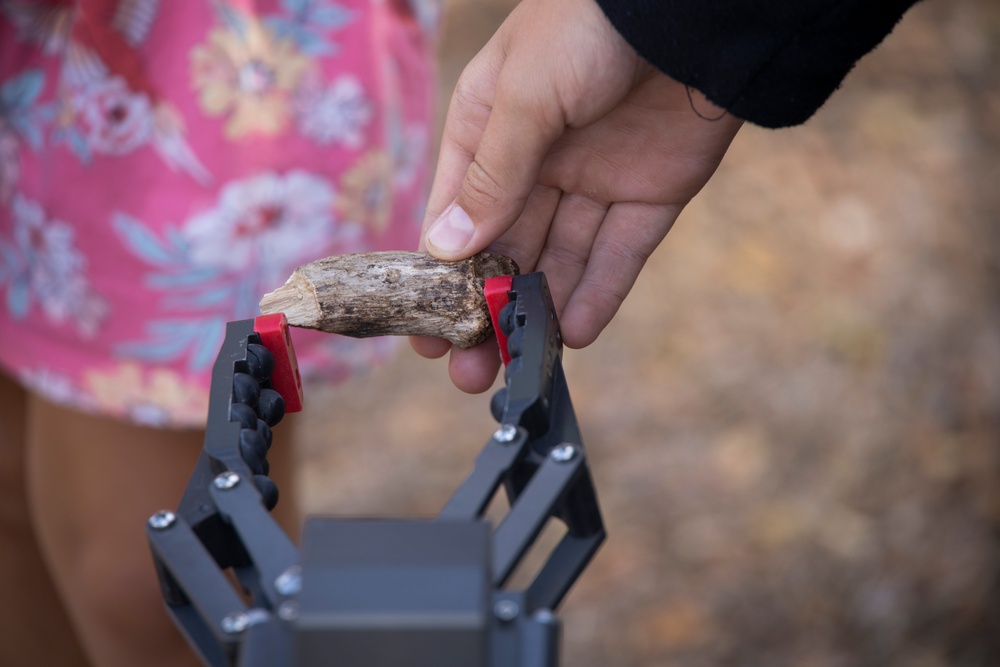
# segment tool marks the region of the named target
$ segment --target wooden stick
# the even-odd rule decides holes
[[[492,324],[483,292],[485,280],[490,277],[517,274],[517,264],[508,257],[483,253],[466,260],[449,262],[436,259],[425,253],[392,251],[353,254],[329,257],[298,267],[283,286],[264,296],[260,302],[261,314],[284,312],[290,325],[358,337],[389,335],[416,335],[445,338],[461,348],[471,347],[485,340],[492,333]]]

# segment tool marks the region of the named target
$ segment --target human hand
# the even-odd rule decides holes
[[[523,0],[462,73],[449,107],[420,246],[441,259],[463,259],[485,249],[513,257],[523,272],[545,271],[559,316],[565,345],[576,348],[592,343],[616,313],[650,254],[663,239],[684,206],[710,178],[742,123],[646,63],[619,35],[593,0]],[[448,370],[455,385],[466,392],[481,392],[491,387],[500,364],[494,342],[452,352]],[[440,339],[412,338],[412,344],[419,354],[436,359],[449,351],[450,344]]]

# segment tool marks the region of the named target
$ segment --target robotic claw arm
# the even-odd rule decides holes
[[[267,475],[271,430],[287,411],[301,409],[301,389],[286,321],[279,315],[230,323],[213,374],[205,447],[177,511],[160,511],[148,520],[147,531],[167,609],[204,664],[214,667],[361,665],[368,667],[554,667],[558,664],[559,622],[553,613],[606,536],[562,368],[561,334],[543,273],[487,280],[486,293],[505,364],[505,387],[494,396],[491,409],[500,426],[484,446],[468,476],[435,519],[340,519],[310,516],[305,523],[301,550],[294,545],[268,514],[277,501],[277,490]],[[506,587],[510,577],[549,521],[563,522],[566,532],[530,584],[521,591]],[[490,501],[503,486],[511,509],[494,529],[483,517]]]

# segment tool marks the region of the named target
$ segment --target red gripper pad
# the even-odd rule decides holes
[[[303,387],[286,317],[282,312],[255,317],[253,330],[261,337],[261,343],[274,355],[275,365],[271,378],[273,388],[281,395],[285,402],[285,412],[301,412],[303,403]]]
[[[502,360],[505,365],[509,364],[510,360],[507,343],[507,337],[499,325],[499,315],[501,310],[510,300],[509,293],[512,288],[513,277],[508,275],[490,278],[485,281],[484,293],[490,313]]]

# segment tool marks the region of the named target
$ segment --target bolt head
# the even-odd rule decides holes
[[[161,510],[152,515],[148,520],[148,525],[156,530],[164,530],[172,526],[176,521],[176,515],[172,512],[168,510]]]
[[[278,593],[285,596],[290,596],[297,595],[301,590],[301,567],[297,565],[293,565],[280,574],[275,581],[275,587]]]
[[[248,614],[244,612],[232,612],[224,617],[221,622],[222,631],[228,634],[238,634],[243,632],[250,626],[251,620]]]
[[[576,456],[577,452],[576,448],[573,444],[564,443],[552,449],[550,455],[552,459],[558,462],[567,462],[572,460]]]
[[[501,622],[510,622],[517,618],[520,611],[519,605],[514,600],[499,600],[494,607],[494,614]]]
[[[277,615],[284,621],[293,621],[297,619],[299,615],[299,606],[297,602],[293,600],[289,600],[280,604],[277,611]]]
[[[240,477],[236,472],[231,471],[221,473],[215,477],[213,482],[215,487],[221,490],[228,490],[234,488],[240,481]]]
[[[549,625],[553,625],[557,623],[556,617],[552,611],[547,609],[541,609],[534,613],[533,618],[534,621],[540,624]]]
[[[493,437],[497,442],[504,443],[509,443],[515,440],[517,436],[517,429],[514,425],[508,424],[503,424],[494,432]]]

